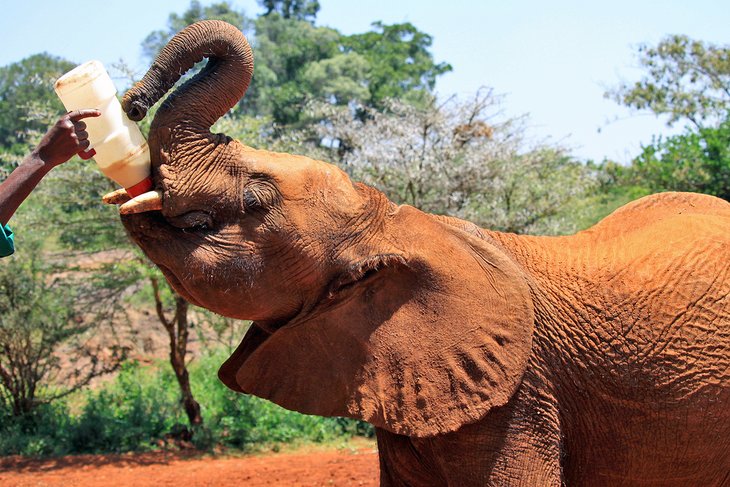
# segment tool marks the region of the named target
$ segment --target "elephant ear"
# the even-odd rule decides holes
[[[387,252],[354,264],[353,277],[338,296],[305,319],[279,329],[270,335],[254,323],[239,347],[220,369],[219,378],[232,389],[264,397],[286,408],[310,414],[359,418],[397,434],[422,437],[451,432],[484,416],[490,409],[504,405],[517,389],[527,365],[531,349],[534,316],[529,286],[522,270],[497,245],[440,222],[410,207],[400,208],[390,231],[398,235],[399,253]]]

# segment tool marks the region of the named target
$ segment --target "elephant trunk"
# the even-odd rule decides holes
[[[204,58],[208,58],[208,63],[201,71],[167,98],[156,115],[153,126],[175,126],[177,121],[184,121],[205,132],[243,97],[251,81],[253,70],[253,55],[249,44],[243,34],[234,26],[223,21],[207,20],[190,25],[174,36],[162,50],[142,80],[134,85],[123,97],[122,106],[130,119],[137,121],[143,119],[149,108],[167,93],[183,74]]]

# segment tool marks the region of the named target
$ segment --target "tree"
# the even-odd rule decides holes
[[[52,219],[55,228],[59,228],[59,242],[66,248],[93,252],[102,250],[122,255],[111,265],[86,270],[86,274],[93,277],[99,285],[95,293],[107,293],[107,296],[99,296],[99,302],[127,293],[131,289],[140,288],[142,283],[150,283],[153,292],[147,296],[156,311],[156,316],[168,335],[170,348],[169,359],[180,388],[181,402],[193,430],[203,423],[200,404],[194,398],[190,384],[186,358],[188,343],[189,324],[188,316],[189,304],[165,283],[164,292],[161,291],[160,281],[164,279],[159,271],[138,250],[133,248],[122,228],[116,209],[101,202],[101,196],[111,189],[111,184],[95,167],[87,162],[70,161],[49,174],[49,184],[38,197],[44,201],[43,207],[51,209],[34,218],[47,222]]]
[[[640,64],[646,71],[644,78],[632,85],[623,85],[606,94],[619,102],[636,109],[647,109],[658,115],[668,115],[669,126],[683,120],[691,122],[682,134],[666,138],[659,137],[644,148],[622,177],[626,184],[645,188],[650,191],[693,191],[711,194],[727,199],[730,195],[730,163],[728,159],[728,145],[730,141],[730,46],[718,46],[675,34],[664,39],[655,47],[644,46],[639,47]]]
[[[51,88],[56,79],[74,67],[74,64],[62,58],[43,53],[30,56],[20,61],[0,68],[0,147],[23,156],[33,134],[44,133],[47,128],[46,121],[42,115],[49,112],[60,113],[64,111],[62,104]]]
[[[646,187],[652,191],[690,191],[714,195],[730,201],[730,113],[727,118],[716,128],[698,128],[679,135],[657,140],[643,148],[642,152],[633,162],[631,177],[634,183]]]
[[[38,404],[49,402],[64,396],[86,385],[94,378],[117,369],[126,355],[126,350],[112,341],[113,333],[104,334],[104,339],[97,339],[104,324],[109,326],[113,321],[114,312],[101,307],[86,293],[91,290],[67,277],[54,276],[53,267],[39,259],[39,245],[29,245],[28,240],[22,257],[14,256],[0,267],[0,402],[16,416],[31,412]]]
[[[569,158],[563,149],[543,144],[531,147],[524,140],[524,119],[497,120],[499,99],[487,90],[481,90],[471,100],[461,103],[453,97],[440,105],[433,97],[426,107],[418,107],[396,100],[384,101],[388,111],[366,110],[366,117],[353,117],[350,110],[329,106],[320,106],[312,109],[325,110],[328,122],[318,125],[319,137],[332,143],[330,147],[320,148],[320,154],[312,154],[324,158],[339,158],[341,166],[356,180],[375,186],[396,203],[406,203],[428,212],[462,217],[493,229],[517,232],[548,231],[558,233],[573,229],[564,223],[552,220],[564,204],[583,192],[593,183],[583,165]]]
[[[337,105],[358,105],[383,109],[385,98],[399,98],[414,103],[425,103],[433,90],[438,76],[451,70],[451,66],[445,63],[435,64],[429,49],[433,39],[409,23],[388,25],[378,22],[373,24],[375,31],[345,37],[334,29],[314,26],[307,22],[272,15],[259,18],[256,22],[256,73],[251,93],[247,94],[247,114],[270,114],[275,125],[291,128],[318,121],[304,118],[304,108],[308,103],[317,101]]]
[[[335,29],[316,27],[305,21],[284,18],[278,15],[257,18],[255,51],[256,61],[254,81],[243,102],[247,113],[254,115],[270,115],[274,124],[280,127],[294,125],[300,121],[302,109],[307,102],[313,100],[324,100],[335,103],[345,104],[353,97],[364,94],[361,85],[364,75],[364,64],[360,58],[343,54],[339,49],[340,35]]]
[[[208,19],[215,20],[222,20],[236,26],[243,31],[248,30],[249,21],[241,11],[235,10],[231,3],[227,1],[219,2],[203,7],[198,0],[192,0],[187,10],[180,15],[173,12],[168,16],[167,29],[152,32],[142,42],[143,55],[151,62],[175,34],[184,28],[200,20]]]
[[[688,120],[697,128],[715,125],[724,120],[730,107],[730,46],[719,46],[691,39],[682,35],[673,35],[664,39],[655,48],[645,45],[639,46],[639,64],[646,72],[644,78],[631,85],[624,84],[605,94],[617,102],[639,110],[649,110],[658,115],[669,115],[668,124],[671,125],[681,120]]]
[[[99,375],[115,370],[126,354],[126,347],[116,339],[118,324],[123,322],[124,312],[120,302],[121,294],[108,283],[124,281],[119,275],[112,281],[94,273],[82,273],[62,254],[51,255],[41,242],[54,241],[59,236],[51,224],[59,213],[69,216],[60,235],[99,235],[100,221],[79,215],[86,204],[83,197],[93,193],[90,189],[104,179],[97,170],[86,172],[91,167],[88,162],[74,170],[79,181],[73,188],[43,181],[24,204],[23,210],[14,216],[12,224],[22,238],[22,250],[16,255],[3,261],[0,274],[0,381],[4,403],[15,414],[28,413],[38,404],[51,401],[77,390]],[[0,133],[5,135],[2,144],[4,171],[12,170],[65,109],[51,87],[57,78],[74,67],[74,63],[46,54],[37,54],[0,69]],[[68,191],[54,204],[46,206],[51,188]],[[52,172],[48,179],[68,174],[73,162]]]
[[[320,8],[319,1],[315,0],[259,0],[259,4],[267,10],[262,16],[268,16],[276,13],[285,19],[291,19],[308,21],[314,23],[317,14]]]
[[[451,70],[451,66],[445,63],[436,64],[429,50],[433,39],[409,23],[388,25],[379,22],[373,23],[374,31],[345,37],[335,30],[327,27],[316,27],[308,22],[278,15],[265,15],[256,20],[256,72],[252,86],[244,101],[248,114],[269,115],[277,126],[291,127],[314,122],[303,116],[304,108],[309,102],[322,102],[337,105],[358,105],[382,109],[385,98],[399,98],[413,102],[425,102],[433,91],[437,77]]]
[[[366,83],[369,93],[366,106],[382,108],[385,100],[394,98],[425,102],[433,91],[437,77],[452,70],[448,63],[435,63],[429,49],[432,43],[432,37],[420,31],[410,23],[387,25],[380,22],[374,22],[372,31],[345,37],[343,41],[345,52],[354,52],[364,57],[368,64]]]
[[[160,291],[159,280],[156,272],[148,278],[152,286],[157,316],[168,334],[170,350],[170,362],[181,392],[181,400],[190,425],[194,430],[187,433],[191,436],[195,429],[203,424],[200,405],[192,393],[186,359],[190,324],[188,317],[189,303],[177,293],[166,283],[168,289],[174,301],[174,312],[172,317],[168,318],[165,313],[163,298]]]
[[[139,253],[135,254],[121,226],[115,209],[101,202],[102,195],[115,188],[113,184],[100,173],[93,163],[75,158],[52,171],[24,205],[24,211],[14,218],[15,224],[30,229],[23,232],[25,241],[32,237],[57,240],[63,250],[56,255],[64,261],[67,271],[74,271],[84,276],[84,295],[94,306],[99,316],[102,309],[111,320],[120,309],[123,296],[140,281],[147,280],[153,287],[152,299],[161,323],[170,337],[170,362],[180,385],[182,402],[192,427],[202,423],[199,406],[191,392],[185,360],[187,346],[188,304],[173,291],[174,316],[168,319],[165,315],[164,299],[159,290],[158,283],[162,276]],[[29,124],[20,123],[16,120],[7,121],[4,127],[22,136],[17,146],[24,155],[63,110],[52,103],[38,103]],[[26,84],[25,76],[29,77],[34,88],[34,96],[41,101],[58,100],[51,86],[58,75],[40,77],[32,70],[38,66],[34,63],[23,63],[23,70],[15,74],[15,82],[19,87]],[[114,252],[118,256],[115,262],[81,270],[73,265],[73,260],[81,254],[101,251]],[[22,334],[36,334],[39,324],[22,325],[20,321],[6,322],[5,333],[7,340],[27,343]],[[50,362],[39,368],[43,373],[21,373],[22,377],[30,377],[35,382],[42,380],[54,369]],[[61,331],[82,334],[94,329],[93,321],[84,321],[83,328],[60,327]],[[38,345],[46,352],[61,339],[49,333],[46,341]],[[69,387],[68,391],[75,390],[87,383],[95,372],[92,368],[92,374]],[[45,254],[44,249],[25,248],[22,253]],[[70,317],[48,315],[65,325]],[[35,352],[26,348],[19,350],[12,349],[14,354]],[[98,359],[85,352],[87,359],[98,365]],[[23,386],[15,394],[34,389]],[[73,308],[59,309],[53,311],[75,312]],[[17,305],[17,299],[8,305],[10,310]],[[25,398],[20,403],[29,403]]]
[[[380,108],[383,100],[388,97],[399,97],[414,102],[423,102],[433,90],[438,76],[452,69],[447,63],[435,64],[429,49],[433,40],[410,23],[387,25],[380,22],[373,24],[375,31],[352,36],[344,36],[334,29],[314,25],[320,3],[309,0],[274,0],[259,2],[266,11],[254,21],[254,36],[249,35],[254,49],[256,64],[254,77],[245,97],[233,111],[233,117],[245,115],[269,118],[279,135],[282,129],[315,122],[301,117],[307,102],[318,101],[340,105],[355,104]],[[203,19],[223,19],[243,30],[251,30],[251,25],[242,13],[236,12],[228,2],[217,3],[209,7],[203,7],[195,0],[183,15],[171,14],[168,21],[168,30],[152,32],[143,43],[143,51],[152,59],[174,34],[186,26]]]

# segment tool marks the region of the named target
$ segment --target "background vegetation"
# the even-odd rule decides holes
[[[432,57],[430,36],[409,23],[389,25],[374,21],[370,31],[349,36],[317,23],[317,0],[264,0],[264,14],[250,19],[226,2],[207,4],[193,1],[185,12],[171,14],[167,25],[146,37],[142,48],[150,61],[175,32],[202,18],[224,19],[248,33],[256,53],[256,74],[247,96],[214,127],[255,147],[305,154],[338,164],[354,178],[377,187],[392,199],[430,212],[458,216],[496,230],[526,233],[564,234],[586,228],[622,204],[649,193],[668,190],[701,192],[730,199],[730,49],[677,35],[637,49],[644,77],[633,85],[616,86],[605,95],[626,106],[666,117],[669,124],[684,127],[682,134],[657,138],[638,153],[630,164],[578,160],[563,146],[530,138],[527,117],[505,117],[504,99],[486,87],[466,99],[434,95],[435,81],[452,66]],[[185,302],[126,239],[114,208],[104,206],[99,199],[114,186],[89,163],[74,159],[54,170],[13,218],[19,251],[0,262],[0,454],[51,455],[86,452],[115,452],[165,447],[231,448],[246,449],[273,442],[324,441],[349,435],[373,435],[371,426],[350,420],[302,416],[258,399],[231,393],[216,378],[216,369],[240,339],[249,324],[212,315]],[[62,111],[51,84],[73,64],[42,52],[0,69],[0,178],[12,171]],[[150,353],[141,325],[157,327],[161,342],[170,344],[164,353]],[[121,63],[115,71],[131,83],[136,77]]]

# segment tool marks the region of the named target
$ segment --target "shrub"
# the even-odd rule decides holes
[[[120,452],[151,449],[182,420],[176,397],[177,388],[171,373],[166,369],[152,369],[140,366],[136,361],[125,364],[119,376],[115,380],[98,391],[88,393],[86,402],[81,413],[75,420],[69,435],[70,450],[76,453],[109,452]]]
[[[0,456],[12,455],[16,454],[35,457],[40,456],[58,455],[68,453],[66,435],[69,430],[70,422],[67,407],[65,401],[57,401],[50,404],[41,404],[31,411],[20,416],[14,415],[11,410],[6,407],[0,408]]]
[[[41,405],[26,415],[14,416],[9,408],[0,408],[0,455],[18,454],[32,456],[59,455],[73,453],[105,453],[149,450],[168,443],[169,437],[179,437],[184,428],[185,419],[175,379],[167,364],[162,362],[153,366],[143,366],[136,362],[126,362],[114,379],[73,398],[80,404],[75,415],[66,400]],[[205,426],[194,431],[193,440],[198,448],[207,449],[217,445],[239,450],[255,449],[261,446],[298,441],[323,442],[356,435],[371,437],[374,433],[372,426],[363,422],[342,418],[325,418],[300,414],[255,397],[236,393],[226,388],[217,378],[217,369],[225,358],[224,352],[219,349],[191,364],[191,379],[195,395],[200,398]]]
[[[317,442],[329,441],[338,437],[355,435],[370,436],[374,434],[373,427],[365,423],[343,418],[326,418],[302,414],[287,410],[257,397],[235,393],[224,386],[217,378],[216,370],[226,357],[222,350],[205,357],[192,369],[192,381],[196,396],[201,399],[205,424],[213,436],[214,443],[240,449],[244,449],[257,445],[271,443],[286,443],[298,440]]]

